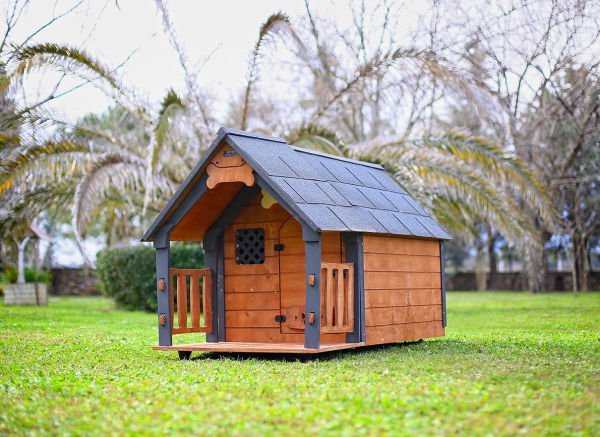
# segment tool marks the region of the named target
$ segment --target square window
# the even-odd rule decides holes
[[[236,230],[236,264],[263,264],[265,260],[265,245],[264,228],[245,228]]]

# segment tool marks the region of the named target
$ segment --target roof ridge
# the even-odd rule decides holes
[[[222,127],[218,130],[221,130],[227,134],[238,136],[263,140],[281,143],[288,144],[285,140],[279,137],[272,136],[238,129],[232,128]]]
[[[310,154],[324,157],[332,159],[339,161],[347,162],[359,165],[361,165],[373,168],[384,170],[384,167],[379,164],[372,163],[355,159],[339,156],[327,153],[299,147],[290,145],[291,148],[297,152]]]

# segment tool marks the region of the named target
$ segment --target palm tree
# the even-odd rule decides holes
[[[432,50],[378,48],[370,57],[363,46],[357,65],[342,72],[335,68],[333,48],[323,42],[316,22],[307,4],[308,29],[314,41],[299,37],[286,14],[278,13],[269,17],[261,28],[250,59],[246,83],[237,110],[231,117],[237,127],[274,132],[287,138],[290,143],[331,153],[382,163],[401,185],[453,231],[468,235],[476,234],[475,224],[483,221],[491,224],[516,246],[529,265],[530,279],[536,283],[536,270],[531,253],[539,245],[534,226],[522,211],[524,205],[539,212],[544,219],[552,220],[552,209],[543,189],[521,160],[491,142],[459,133],[424,131],[420,136],[414,133],[419,123],[419,115],[431,108],[440,89],[473,103],[481,115],[494,119],[494,97],[484,93],[466,76],[460,74]],[[186,63],[182,47],[178,44],[164,5],[158,1],[165,29],[178,53],[187,78],[187,88],[182,98],[171,90],[153,113],[146,110],[149,105],[137,101],[106,66],[79,50],[53,45],[24,46],[7,67],[8,74],[3,89],[10,89],[24,74],[41,65],[68,68],[106,88],[118,105],[117,117],[104,124],[84,120],[72,126],[47,113],[39,106],[17,110],[17,118],[31,126],[47,124],[64,128],[46,139],[23,134],[4,141],[1,151],[0,196],[9,197],[7,187],[17,187],[8,204],[14,215],[35,215],[48,208],[72,204],[73,227],[79,243],[89,222],[100,216],[113,228],[118,220],[129,223],[130,231],[143,225],[166,201],[200,155],[215,123],[207,118],[208,110]],[[267,102],[257,92],[260,88],[261,63],[271,48],[283,39],[302,67],[301,74],[308,73],[312,98],[301,102],[302,118],[289,124],[284,116],[272,119],[262,109]],[[401,94],[428,81],[436,85],[429,102],[413,104],[406,128],[401,132],[390,122],[389,105]],[[131,122],[133,129],[123,130],[123,121]],[[156,159],[163,154],[169,159]]]

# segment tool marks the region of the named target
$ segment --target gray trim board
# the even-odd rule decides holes
[[[170,288],[170,252],[169,237],[170,227],[166,226],[162,226],[158,233],[154,243],[155,249],[156,264],[157,304],[157,321],[159,337],[159,346],[171,346],[172,342]],[[165,282],[165,289],[162,291],[158,289],[158,281],[162,278]],[[161,313],[165,315],[166,322],[164,326],[161,326],[159,321]]]
[[[354,263],[354,331],[346,334],[346,342],[353,343],[364,342],[366,338],[365,303],[364,278],[364,262],[363,235],[360,233],[343,233],[342,236],[344,242],[345,256],[345,262]]]
[[[279,137],[278,137],[252,132],[231,128],[226,128],[222,127],[221,129],[227,134],[245,137],[249,138],[253,138],[275,142],[287,144],[285,140]]]
[[[440,241],[440,256],[441,278],[441,282],[442,304],[442,324],[444,328],[447,326],[446,305],[446,289],[445,266],[444,243],[444,241]]]
[[[320,314],[321,300],[321,237],[319,233],[314,233],[309,229],[304,234],[304,225],[303,227],[303,238],[305,243],[306,291],[306,301],[305,308],[306,318],[304,338],[304,344],[305,348],[318,349],[320,345],[320,332],[321,318]],[[309,313],[315,313],[315,319],[312,325],[308,323]],[[308,279],[310,275],[315,275],[314,285],[310,285]]]
[[[217,340],[223,343],[226,339],[225,307],[225,289],[224,266],[224,237],[223,233],[220,233],[218,238],[217,261],[217,279],[216,277],[217,286],[216,290],[217,294],[217,309],[218,329]]]
[[[219,327],[217,313],[218,315],[218,303],[217,299],[218,293],[218,265],[217,261],[219,256],[218,243],[218,239],[219,235],[214,233],[207,233],[203,241],[204,263],[206,268],[210,268],[212,275],[211,299],[212,305],[211,310],[213,315],[212,326],[212,332],[206,335],[207,342],[218,342],[218,333]]]

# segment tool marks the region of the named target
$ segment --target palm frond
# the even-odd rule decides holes
[[[21,175],[26,173],[31,167],[40,166],[44,157],[55,156],[62,154],[68,154],[74,152],[88,152],[89,148],[85,145],[78,144],[66,141],[56,142],[49,141],[42,144],[30,146],[20,146],[2,156],[2,165],[0,168],[0,186],[4,187],[8,185],[12,185]]]
[[[302,125],[290,134],[287,138],[288,143],[295,146],[316,150],[335,155],[342,156],[346,156],[348,152],[335,132],[327,128],[315,125]]]
[[[77,243],[88,265],[93,266],[91,260],[87,257],[83,248],[83,234],[97,203],[103,198],[109,189],[114,188],[119,192],[135,191],[142,186],[144,171],[143,167],[130,162],[122,156],[117,154],[108,154],[97,160],[94,166],[78,184],[75,192],[72,210],[72,225]]]
[[[259,30],[259,35],[254,47],[251,57],[246,80],[246,84],[242,106],[241,118],[239,127],[243,130],[247,129],[248,120],[248,116],[250,108],[251,98],[251,93],[258,76],[259,59],[263,48],[269,36],[273,35],[282,34],[286,32],[290,34],[295,35],[288,16],[281,12],[277,12],[268,17]]]
[[[11,76],[12,78],[21,77],[36,68],[52,65],[61,68],[68,72],[78,72],[81,70],[94,73],[96,76],[101,78],[113,88],[123,94],[123,89],[116,77],[110,69],[84,51],[70,46],[51,43],[42,43],[27,46],[22,48],[16,53],[15,58],[18,64],[13,69]],[[2,84],[5,89],[11,79],[7,77],[7,80]],[[0,88],[0,93],[4,90]]]
[[[148,163],[146,166],[146,189],[142,213],[144,216],[151,195],[154,191],[153,180],[153,175],[156,171],[156,167],[164,145],[165,139],[169,130],[170,120],[178,111],[186,109],[183,101],[172,88],[163,99],[156,124],[150,141],[148,145]]]

